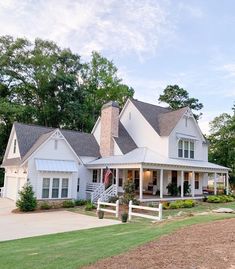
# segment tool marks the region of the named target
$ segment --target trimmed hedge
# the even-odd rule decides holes
[[[235,201],[235,198],[233,196],[227,195],[212,195],[214,196],[209,196],[206,198],[206,202],[211,203],[224,203],[231,202]]]
[[[164,202],[163,205],[163,209],[173,209],[186,208],[190,208],[194,207],[196,203],[194,202],[196,201],[190,200],[176,200],[178,201],[168,202]]]
[[[70,208],[75,207],[75,205],[74,201],[70,200],[65,200],[67,201],[63,201],[62,207],[65,208]]]

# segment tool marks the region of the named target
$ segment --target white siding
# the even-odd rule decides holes
[[[18,148],[18,143],[15,131],[13,128],[13,132],[10,140],[9,141],[10,144],[9,145],[7,154],[6,158],[10,159],[12,158],[16,158],[20,157],[19,146]],[[14,142],[16,139],[16,150],[14,154]]]
[[[116,142],[114,140],[114,155],[123,155],[123,154]]]
[[[97,121],[95,128],[92,133],[93,133],[94,136],[98,144],[100,145],[101,128],[101,124],[100,117]]]
[[[130,102],[129,102],[122,114],[120,120],[139,148],[140,147],[146,147],[162,155],[167,156],[168,152],[168,142],[167,138],[163,137],[160,137],[152,127],[146,120],[134,105]]]

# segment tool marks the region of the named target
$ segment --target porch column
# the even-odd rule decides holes
[[[229,180],[228,171],[225,175],[226,179],[226,195],[230,194],[229,193]]]
[[[195,195],[195,173],[196,172],[192,171],[192,185],[191,183],[192,187],[192,197],[196,196]]]
[[[160,172],[160,197],[162,200],[163,196],[163,169],[161,169]]]
[[[217,175],[215,171],[214,176],[214,195],[217,195]]]
[[[103,168],[101,168],[100,175],[100,183],[103,183]]]
[[[116,168],[116,196],[118,193],[119,179],[119,170],[120,169]]]
[[[142,200],[143,198],[143,167],[142,164],[140,168],[139,183],[139,199]]]
[[[182,169],[181,174],[181,196],[183,199],[184,195],[184,172]]]

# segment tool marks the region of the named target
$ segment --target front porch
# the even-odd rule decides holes
[[[115,184],[118,195],[122,195],[124,185],[127,180],[130,180],[134,182],[136,194],[136,198],[142,202],[151,202],[193,199],[202,199],[205,194],[208,194],[208,174],[213,174],[213,194],[217,194],[219,190],[218,189],[217,183],[219,176],[224,178],[224,188],[227,194],[229,191],[228,176],[227,172],[217,171],[212,171],[208,169],[196,168],[192,169],[175,167],[162,167],[150,165],[139,165],[135,167],[131,166],[127,167],[124,166],[114,167],[110,165],[109,168],[112,172],[110,176],[110,184]],[[105,168],[96,169],[92,169],[93,173],[93,182],[104,183]],[[185,188],[186,184],[189,187],[187,193]],[[174,189],[173,193],[169,190],[173,188]]]

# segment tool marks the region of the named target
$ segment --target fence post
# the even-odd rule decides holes
[[[97,202],[98,203],[97,210],[98,212],[100,209],[100,197]]]
[[[162,207],[163,207],[161,202],[160,204],[159,202],[159,219],[161,222],[162,218]]]
[[[117,200],[116,203],[116,218],[118,218],[119,214],[119,200]]]
[[[132,205],[132,201],[129,201],[129,207],[128,218],[130,222],[131,219]]]

